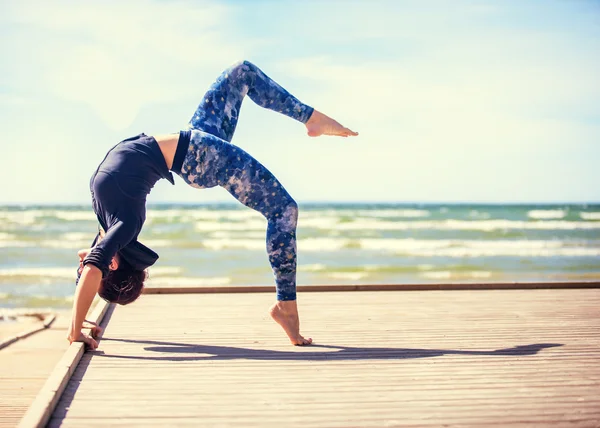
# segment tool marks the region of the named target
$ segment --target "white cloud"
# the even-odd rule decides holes
[[[42,85],[55,96],[66,100],[83,102],[94,110],[108,126],[114,129],[123,129],[130,125],[142,106],[151,103],[168,102],[179,98],[189,90],[189,74],[196,69],[199,76],[203,76],[202,70],[220,69],[242,55],[241,44],[230,41],[220,25],[233,12],[231,8],[216,3],[162,2],[140,0],[131,2],[105,2],[93,4],[67,1],[46,3],[38,2],[15,2],[10,12],[13,21],[50,34],[47,43],[31,54],[42,59],[41,70]],[[184,73],[185,79],[179,78]]]

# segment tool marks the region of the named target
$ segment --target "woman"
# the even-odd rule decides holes
[[[75,293],[72,319],[67,340],[84,342],[94,349],[98,346],[95,340],[81,331],[85,316],[96,293],[109,302],[124,304],[132,303],[141,293],[146,275],[145,270],[156,262],[159,256],[136,240],[144,223],[146,197],[158,179],[165,178],[174,184],[171,171],[179,175],[188,184],[197,188],[223,187],[243,204],[260,212],[268,219],[267,234],[267,251],[276,281],[277,301],[270,309],[271,316],[283,328],[293,345],[310,345],[312,339],[301,336],[296,301],[296,228],[298,213],[297,204],[274,176],[262,165],[246,152],[231,143],[243,98],[247,95],[258,105],[279,112],[305,124],[309,136],[330,135],[345,137],[358,135],[327,116],[302,103],[248,61],[242,61],[225,70],[205,95],[186,129],[176,134],[157,136],[138,135],[121,142],[110,150],[92,177],[90,184],[93,206],[102,229],[89,250],[81,250],[78,286]]]

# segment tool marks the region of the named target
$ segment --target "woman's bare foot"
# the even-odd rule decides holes
[[[312,338],[305,339],[299,332],[299,319],[297,307],[297,302],[295,301],[279,301],[270,308],[270,315],[285,331],[293,345],[302,346],[312,344]]]
[[[308,132],[308,136],[315,137],[322,135],[329,135],[346,137],[351,136],[357,136],[358,134],[343,126],[338,122],[316,110],[314,110],[310,118],[305,124]]]

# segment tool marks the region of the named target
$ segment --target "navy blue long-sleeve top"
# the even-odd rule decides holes
[[[168,168],[157,141],[151,136],[141,134],[122,141],[110,150],[92,177],[90,183],[93,207],[102,228],[105,232],[103,239],[98,242],[98,237],[94,240],[93,247],[82,263],[85,265],[89,263],[100,269],[104,278],[108,272],[111,260],[117,253],[136,270],[143,270],[157,262],[158,254],[136,240],[146,219],[146,197],[159,179],[164,178],[174,184],[173,177]],[[172,169],[180,168],[188,146],[190,135],[189,131],[181,131]]]

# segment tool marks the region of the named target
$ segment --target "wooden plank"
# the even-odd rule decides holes
[[[56,314],[48,314],[40,325],[32,328],[19,333],[11,337],[5,339],[0,342],[0,350],[18,341],[26,338],[34,334],[50,327],[56,318]]]
[[[85,350],[83,343],[72,343],[49,377],[18,425],[19,428],[45,427],[62,393],[67,386],[70,378],[74,372]],[[99,324],[102,320],[110,304],[101,299],[95,306],[91,316],[90,320]]]
[[[114,310],[99,350],[85,354],[65,390],[48,426],[201,426],[288,427],[415,426],[592,427],[600,425],[600,289],[476,290],[401,293],[390,291],[352,293],[336,292],[299,294],[303,331],[316,339],[313,347],[292,347],[266,313],[274,295],[262,293],[244,294],[203,294],[143,295],[136,304]]]
[[[64,311],[58,311],[59,316],[48,328],[36,333],[5,348],[0,351],[0,427],[15,427],[33,401],[56,364],[60,359],[68,346],[65,337],[66,320]],[[15,332],[24,331],[17,325],[21,323],[15,323],[7,329],[2,328],[3,331],[11,330]],[[35,323],[23,322],[28,328],[35,324],[40,328],[43,324],[43,320],[39,320]],[[52,319],[46,318],[48,322]]]
[[[443,290],[516,290],[547,289],[579,289],[600,288],[600,281],[570,281],[566,282],[533,282],[481,283],[447,283],[413,284],[345,284],[301,285],[297,286],[298,292],[340,292],[363,291],[420,291]],[[225,285],[225,286],[182,286],[167,287],[149,286],[144,288],[144,294],[183,294],[214,293],[272,293],[276,290],[274,286]]]

